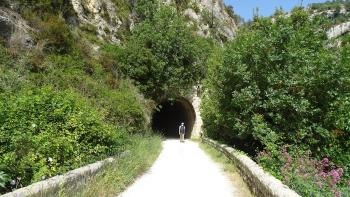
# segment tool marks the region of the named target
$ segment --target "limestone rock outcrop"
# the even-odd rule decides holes
[[[119,17],[120,9],[112,0],[70,0],[81,24],[87,24],[96,27],[99,39],[108,39],[112,42],[116,43],[120,42],[116,36],[118,31],[123,27],[133,28],[132,27],[134,23],[133,14],[131,12],[126,20]],[[189,23],[197,25],[199,35],[204,36],[211,36],[210,26],[206,20],[209,17],[216,21],[216,37],[223,41],[232,39],[234,37],[237,26],[233,18],[226,12],[223,0],[189,0],[188,8],[183,11],[183,14],[189,19]],[[175,4],[174,0],[160,0],[167,5]]]
[[[132,29],[135,19],[135,14],[130,5],[123,5],[131,2],[127,1],[119,4],[117,0],[70,0],[71,6],[75,12],[74,16],[66,18],[68,23],[72,26],[74,26],[94,32],[100,39],[117,44],[121,42],[120,37],[121,32]],[[188,19],[188,23],[194,25],[197,29],[197,34],[206,37],[210,36],[222,42],[234,38],[237,26],[234,20],[228,13],[224,4],[223,0],[187,0],[186,6],[181,9],[182,14]],[[34,45],[34,40],[30,33],[34,31],[16,10],[18,11],[20,2],[19,0],[2,0],[5,2],[0,4],[0,35],[7,43],[15,43],[26,48]],[[176,0],[158,0],[161,2],[170,6],[176,6]]]
[[[109,41],[116,43],[120,42],[115,35],[118,31],[122,24],[121,20],[118,16],[118,9],[114,3],[110,0],[71,0],[72,5],[78,17],[80,23],[90,25],[95,27],[98,34],[97,36],[102,39],[109,38]]]
[[[350,32],[350,20],[349,22],[345,22],[340,24],[333,27],[328,31],[327,30],[327,35],[329,39],[338,37],[349,32]]]
[[[190,23],[197,25],[198,29],[198,35],[207,37],[212,36],[223,41],[232,39],[235,35],[237,29],[237,25],[233,18],[227,13],[225,5],[223,0],[190,0],[188,4],[188,8],[183,11],[184,16],[188,18]],[[174,3],[175,0],[163,0],[166,4]],[[210,31],[211,29],[215,29],[215,31]],[[215,24],[209,24],[213,22]],[[215,33],[217,35],[211,35]],[[211,27],[213,25],[216,27]]]
[[[9,45],[13,46],[17,46],[20,48],[30,48],[34,45],[34,41],[30,33],[34,31],[31,29],[25,20],[17,13],[8,8],[0,7],[0,38],[1,38]]]

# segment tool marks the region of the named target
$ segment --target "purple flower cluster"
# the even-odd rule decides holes
[[[329,185],[332,187],[334,187],[339,183],[344,172],[342,168],[335,168],[331,169],[330,166],[330,162],[328,158],[324,158],[318,163],[317,167],[319,172],[318,171],[318,176],[322,178],[324,180],[328,180]]]
[[[284,164],[281,168],[281,173],[283,176],[285,181],[289,183],[290,177],[286,175],[290,175],[291,173],[304,178],[305,179],[311,179],[315,173],[316,172],[314,166],[314,161],[310,159],[310,154],[312,154],[308,151],[298,157],[292,157],[289,153],[287,149],[288,148],[287,146],[283,146],[281,152],[281,158]]]
[[[318,177],[317,177],[319,180],[317,184],[321,189],[323,186],[322,182],[323,182],[327,183],[331,190],[334,194],[337,197],[341,197],[341,192],[337,190],[337,184],[340,183],[342,177],[344,173],[344,170],[341,168],[331,168],[330,162],[328,158],[324,158],[316,165],[318,170]]]
[[[286,183],[292,182],[294,178],[299,177],[303,179],[301,180],[307,181],[316,185],[316,187],[330,191],[336,197],[340,197],[343,195],[339,190],[339,185],[344,174],[343,168],[338,168],[334,166],[328,158],[324,158],[320,161],[313,159],[310,151],[295,154],[294,151],[293,157],[288,151],[288,146],[283,146],[279,154],[280,154],[279,158],[282,163],[280,170],[281,174],[283,178]],[[272,159],[269,153],[264,152],[259,156],[266,156],[264,157]],[[350,179],[348,184],[350,188]]]

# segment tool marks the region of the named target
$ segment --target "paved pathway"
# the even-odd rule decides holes
[[[220,165],[211,160],[199,147],[197,142],[187,141],[185,143],[181,143],[177,140],[167,140],[163,142],[163,149],[159,157],[149,171],[141,177],[130,187],[126,191],[119,196],[124,197],[227,197],[238,196],[242,197],[250,195],[242,195],[241,189],[239,185],[235,187],[229,177],[225,175]]]

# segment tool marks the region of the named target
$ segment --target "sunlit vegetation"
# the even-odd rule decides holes
[[[33,34],[37,43],[33,50],[23,51],[12,47],[8,49],[2,41],[0,47],[0,168],[0,193],[6,192],[68,171],[125,151],[133,135],[142,135],[150,130],[148,123],[151,106],[151,102],[143,98],[139,91],[127,77],[121,77],[118,69],[107,64],[109,56],[104,52],[91,50],[91,40],[96,40],[95,44],[107,44],[97,38],[92,27],[86,27],[88,34],[71,29],[62,13],[70,15],[65,10],[71,9],[71,4],[64,1],[50,1],[30,2],[25,1],[20,4],[19,8],[32,27],[38,30]]]
[[[189,95],[193,85],[198,85],[206,74],[206,60],[215,42],[197,36],[193,27],[189,26],[177,8],[162,5],[157,1],[142,0],[135,3],[127,1],[113,1],[118,9],[118,15],[125,25],[120,35],[124,43],[118,46],[109,43],[97,37],[97,27],[87,24],[81,24],[77,27],[68,23],[68,19],[75,16],[71,2],[66,0],[55,1],[47,0],[19,1],[17,10],[35,31],[31,34],[36,42],[32,49],[27,51],[7,45],[1,41],[0,51],[0,193],[6,192],[68,171],[110,156],[117,155],[127,150],[136,150],[136,143],[142,144],[149,138],[154,145],[153,156],[146,160],[137,153],[123,161],[127,165],[128,160],[139,156],[133,173],[124,169],[122,173],[129,173],[125,180],[114,182],[121,185],[118,191],[131,181],[151,164],[160,148],[160,139],[149,134],[149,117],[155,102],[162,98]],[[135,26],[131,32],[127,22],[132,9],[135,13]],[[102,4],[102,17],[108,21],[112,20],[107,12],[107,5]],[[180,10],[188,5],[177,1]],[[105,188],[100,188],[102,193]],[[93,49],[97,45],[99,49]]]
[[[210,40],[199,37],[193,34],[194,30],[186,24],[184,17],[178,14],[175,9],[167,6],[161,6],[156,9],[157,11],[137,25],[133,30],[132,35],[124,45],[123,47],[111,46],[107,50],[112,52],[118,67],[126,75],[134,79],[137,85],[146,96],[155,100],[162,99],[168,97],[174,97],[177,95],[188,95],[194,85],[198,85],[205,75],[206,71],[205,62],[213,44]]]
[[[205,82],[205,88],[202,109],[205,133],[209,137],[223,141],[249,152],[253,156],[260,152],[256,158],[259,163],[302,195],[306,196],[323,194],[329,196],[349,193],[348,187],[350,175],[349,112],[350,71],[349,56],[349,44],[337,50],[326,47],[327,38],[324,32],[319,30],[324,26],[324,19],[320,17],[310,17],[307,11],[300,9],[295,9],[288,18],[283,13],[277,14],[273,19],[256,17],[251,24],[242,28],[234,40],[226,44],[222,50],[217,50],[209,61],[207,78]],[[326,163],[318,165],[319,162],[328,160]]]
[[[189,1],[177,1],[171,6],[165,6],[157,0],[120,1],[113,0],[117,7],[118,17],[124,24],[116,35],[122,42],[118,45],[112,44],[98,37],[97,27],[86,24],[73,25],[68,23],[70,17],[76,17],[70,0],[19,0],[16,9],[35,31],[31,32],[36,44],[29,50],[8,46],[0,37],[0,192],[4,193],[40,180],[64,173],[70,170],[129,150],[131,155],[119,161],[105,172],[92,179],[89,188],[83,188],[80,193],[88,196],[118,194],[140,173],[149,167],[159,153],[161,138],[149,134],[150,113],[160,100],[180,96],[189,97],[194,86],[203,84],[202,116],[206,135],[246,151],[267,170],[304,196],[333,196],[349,194],[350,165],[350,56],[349,35],[343,35],[341,48],[329,48],[326,33],[327,27],[343,22],[349,12],[349,1],[335,1],[324,4],[313,4],[308,11],[297,8],[287,17],[282,11],[275,12],[274,19],[258,17],[239,28],[235,39],[220,46],[215,40],[226,41],[220,37],[219,27],[223,24],[209,10],[203,10]],[[198,37],[195,24],[189,24],[182,13],[188,6],[196,12],[201,12],[201,22],[209,27],[211,38]],[[333,17],[323,18],[327,13],[310,17],[310,9],[325,12],[332,10]],[[232,7],[226,7],[226,12],[239,23],[241,19],[233,12]],[[107,13],[107,5],[102,5],[102,17],[108,21],[113,21]],[[1,1],[0,6],[9,6],[8,1]],[[134,24],[132,29],[129,18],[132,14]],[[150,148],[152,154],[147,155],[146,147]]]

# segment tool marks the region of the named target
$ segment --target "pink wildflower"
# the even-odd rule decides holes
[[[337,171],[340,177],[343,175],[344,171],[342,168],[338,168]]]
[[[322,161],[323,164],[328,164],[329,163],[329,159],[327,158],[323,158]]]
[[[318,175],[324,179],[327,177],[327,173],[323,172],[320,172]]]
[[[340,179],[342,175],[342,170],[341,168],[336,170],[335,169],[331,170],[328,175],[332,177],[332,179],[330,183],[332,187],[333,186],[336,185],[340,180]]]
[[[321,162],[321,165],[322,169],[323,169],[329,166],[329,159],[327,158],[323,158]]]
[[[341,197],[342,195],[340,191],[336,191],[335,194],[336,197]]]

